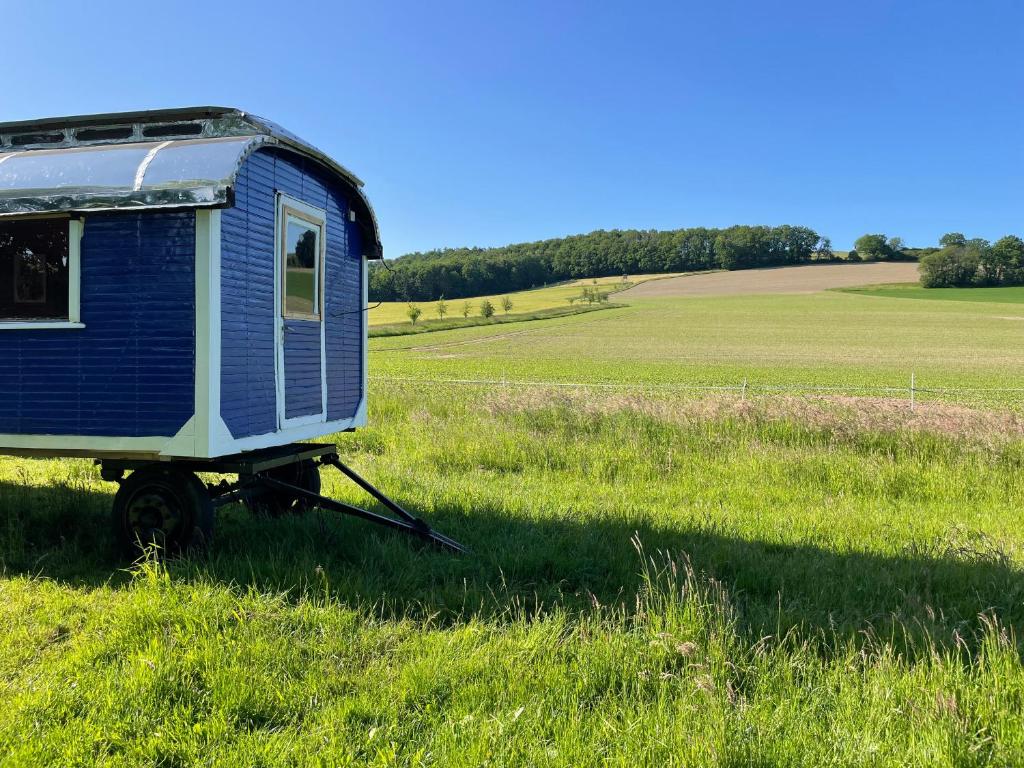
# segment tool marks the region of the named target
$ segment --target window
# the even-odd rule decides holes
[[[78,240],[81,230],[80,222],[62,218],[41,218],[11,221],[0,220],[0,325],[15,322],[78,322]]]
[[[320,320],[321,314],[322,275],[324,240],[324,219],[315,210],[305,207],[301,210],[286,202],[281,205],[281,251],[283,284],[282,297],[282,310],[285,317]]]

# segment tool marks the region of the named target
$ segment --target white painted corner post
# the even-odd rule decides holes
[[[196,355],[195,378],[195,431],[197,456],[215,456],[222,428],[220,401],[221,348],[221,210],[215,209],[196,211]]]

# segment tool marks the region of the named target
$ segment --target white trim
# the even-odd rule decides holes
[[[143,185],[146,172],[158,153],[174,142],[170,141],[165,141],[150,149],[138,167],[134,178],[133,191],[137,192],[141,190]]]
[[[20,450],[50,450],[76,452],[107,452],[114,451],[159,454],[168,442],[168,437],[119,437],[97,436],[0,434],[0,455],[9,449]]]
[[[309,217],[314,220],[319,220],[322,226],[325,225],[327,213],[324,209],[318,208],[299,199],[291,196],[283,192],[278,192],[277,197],[278,209],[283,204],[301,214]]]
[[[81,243],[84,232],[84,220],[80,219],[70,219],[69,228],[69,286],[68,305],[69,311],[68,324],[81,327]]]
[[[276,386],[278,434],[283,434],[291,428],[326,424],[327,416],[326,302],[326,274],[327,212],[278,191],[275,209],[274,280],[275,334],[275,382]],[[316,282],[319,307],[319,318],[284,317],[284,276],[282,272],[282,250],[286,229],[286,207],[319,222],[321,232],[318,271],[319,278]],[[287,320],[302,322],[319,322],[320,331],[321,412],[292,418],[287,417],[287,395],[286,388],[284,327]]]
[[[361,315],[362,323],[361,334],[362,356],[362,384],[361,397],[353,420],[355,426],[365,426],[367,422],[368,398],[368,272],[368,261],[364,256],[361,261]]]
[[[323,252],[323,261],[322,270],[324,287],[321,311],[320,333],[321,385],[321,422],[326,423],[328,419],[328,387],[326,338],[327,316],[327,304],[326,281],[327,277],[326,246]],[[324,239],[326,239],[326,221],[322,230]]]
[[[195,409],[195,455],[212,455],[214,436],[219,431],[221,396],[220,388],[221,360],[221,210],[196,210],[196,238],[195,261],[196,288]]]
[[[0,455],[35,452],[52,456],[77,456],[94,457],[105,454],[115,454],[122,457],[150,457],[159,459],[182,458],[212,458],[323,437],[359,426],[355,418],[295,427],[265,434],[238,439],[232,439],[221,419],[216,419],[224,431],[215,430],[208,450],[195,450],[199,443],[194,416],[174,439],[165,436],[127,437],[60,435],[22,435],[0,434]]]
[[[20,151],[15,152],[6,153],[0,156],[0,164],[2,164],[6,161],[10,159],[24,153]]]
[[[275,415],[277,430],[281,429],[284,412],[283,337],[282,296],[281,256],[282,222],[279,214],[281,206],[281,193],[277,193],[275,201],[275,225],[274,248],[272,259],[273,263],[274,326]]]
[[[55,321],[32,321],[0,322],[0,331],[15,330],[40,330],[83,329],[87,326],[80,322],[63,321],[57,320]]]
[[[228,450],[220,451],[217,455],[227,455],[233,453],[283,445],[298,441],[308,440],[323,437],[350,429],[358,425],[355,419],[345,419],[329,422],[318,422],[313,424],[294,426],[270,433],[231,440],[230,445],[220,446]]]

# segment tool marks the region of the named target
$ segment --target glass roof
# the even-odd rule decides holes
[[[0,216],[51,211],[81,211],[141,207],[173,207],[227,204],[230,187],[241,164],[255,147],[270,140],[265,135],[83,146],[48,150],[13,151],[0,154]]]

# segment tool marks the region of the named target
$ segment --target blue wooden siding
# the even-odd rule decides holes
[[[244,163],[236,179],[235,206],[222,212],[222,334],[221,415],[235,438],[274,432],[277,428],[274,347],[274,224],[277,190],[327,211],[325,301],[328,420],[352,418],[362,396],[361,255],[359,239],[353,237],[356,227],[348,221],[349,202],[343,185],[335,182],[317,163],[277,149],[257,151]],[[318,405],[321,397],[319,367],[305,366],[302,379],[288,375],[287,387],[303,388],[296,403],[311,398],[315,386]],[[293,414],[290,397],[286,417]],[[296,407],[308,413],[308,403]]]
[[[284,327],[284,365],[286,398],[285,411],[286,419],[323,413],[321,367],[321,335],[319,322],[306,320],[286,319]]]
[[[96,215],[86,217],[81,250],[81,316],[85,329],[0,331],[0,433],[99,436],[174,436],[194,412],[195,328],[195,215],[191,212]]]

